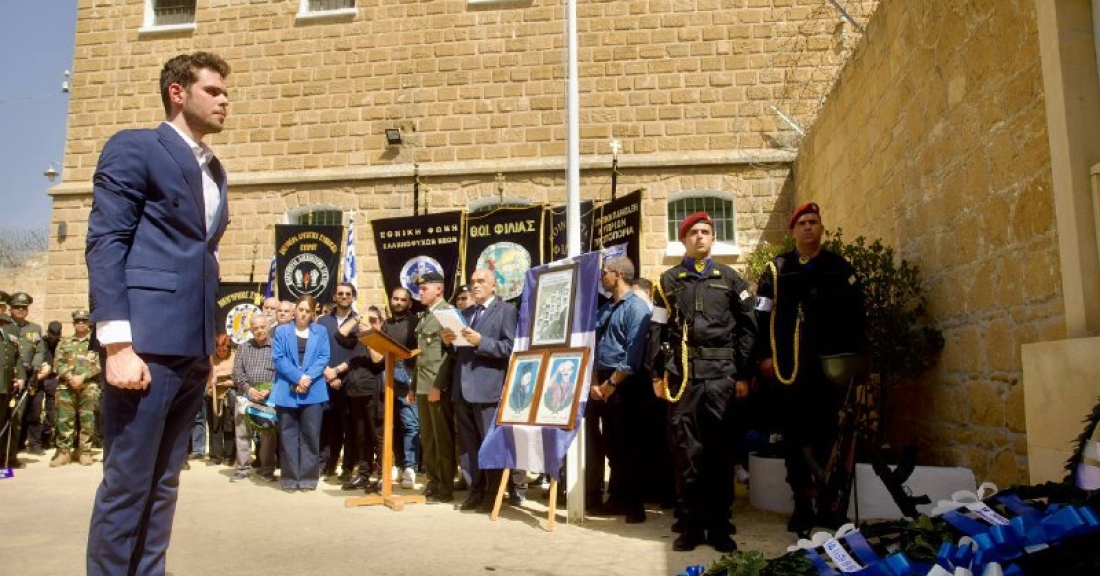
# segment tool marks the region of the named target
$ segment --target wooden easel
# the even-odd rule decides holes
[[[499,513],[502,506],[503,499],[510,476],[511,469],[503,469],[499,488],[495,496],[494,506],[490,515],[490,520],[495,521],[499,517]],[[547,520],[546,531],[553,532],[555,525],[556,502],[557,496],[557,479],[553,478],[550,481],[549,491],[550,496],[548,508],[548,516]]]
[[[409,359],[414,353],[380,331],[372,329],[360,334],[359,339],[360,343],[384,355],[385,361],[384,427],[383,438],[382,495],[371,494],[359,497],[349,497],[345,499],[345,507],[384,505],[395,511],[401,511],[406,504],[426,503],[423,495],[393,495],[393,482],[390,472],[393,465],[393,430],[394,418],[393,409],[395,397],[394,388],[394,370],[396,361]]]

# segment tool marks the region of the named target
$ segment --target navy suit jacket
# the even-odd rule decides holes
[[[93,206],[89,217],[86,249],[92,321],[128,320],[131,324],[133,350],[140,353],[180,356],[213,355],[215,334],[214,307],[220,269],[214,251],[228,223],[226,173],[215,157],[209,165],[221,192],[221,201],[211,229],[207,230],[201,170],[190,147],[172,127],[162,123],[157,129],[127,130],[115,134],[103,148],[94,177]]]
[[[517,328],[518,316],[516,308],[496,297],[485,310],[474,329],[482,336],[478,346],[455,347],[456,361],[454,371],[453,400],[457,401],[461,399],[471,403],[496,403],[500,401]],[[462,312],[467,324],[472,323],[475,306],[470,306]]]

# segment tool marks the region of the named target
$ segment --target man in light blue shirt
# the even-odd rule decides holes
[[[646,518],[643,502],[643,460],[646,447],[627,433],[644,425],[644,395],[651,393],[649,383],[637,377],[643,365],[651,314],[648,304],[631,290],[631,282],[634,278],[634,265],[627,257],[613,257],[605,260],[601,272],[601,284],[612,296],[598,311],[595,374],[591,389],[591,401],[586,412],[586,429],[591,443],[589,453],[595,457],[588,459],[589,480],[595,487],[603,477],[603,457],[601,452],[605,451],[611,468],[608,503],[600,508],[603,513],[624,514],[627,523],[643,523]],[[589,504],[595,504],[603,495],[590,493]]]

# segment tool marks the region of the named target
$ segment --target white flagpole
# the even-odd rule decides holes
[[[580,171],[579,148],[579,105],[576,0],[566,0],[567,93],[567,252],[571,258],[581,254],[580,236],[580,198],[579,183]],[[583,523],[585,498],[584,473],[584,455],[585,435],[583,423],[578,423],[578,433],[566,456],[567,468],[566,486],[567,490],[567,518],[569,523],[578,524]]]

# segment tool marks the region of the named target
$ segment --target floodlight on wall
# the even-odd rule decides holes
[[[400,128],[386,128],[385,133],[386,141],[389,146],[399,146],[404,142]]]

